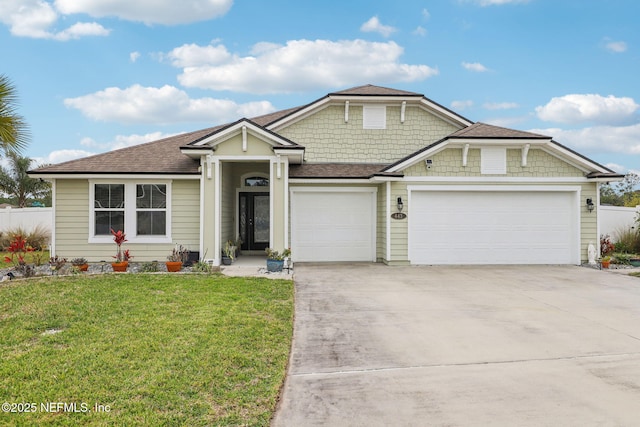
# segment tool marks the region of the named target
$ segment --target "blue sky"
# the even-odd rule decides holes
[[[420,93],[472,120],[551,135],[559,142],[619,172],[640,171],[640,38],[637,25],[640,3],[636,0],[404,0],[400,1],[186,0],[0,0],[1,74],[7,74],[17,88],[20,99],[19,111],[30,125],[33,138],[25,154],[42,162],[55,163],[308,103],[328,93],[364,84],[376,84]]]

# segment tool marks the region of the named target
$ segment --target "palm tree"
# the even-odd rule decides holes
[[[29,135],[28,127],[23,117],[16,112],[17,96],[16,90],[7,76],[0,74],[0,148],[8,155],[11,153],[18,153],[27,146]]]
[[[15,153],[11,152],[7,155],[9,162],[9,168],[0,166],[0,192],[4,192],[10,197],[16,198],[19,208],[26,207],[28,199],[33,198],[40,198],[47,197],[51,189],[50,184],[39,179],[35,179],[28,176],[28,172],[34,160],[27,157],[22,157]]]

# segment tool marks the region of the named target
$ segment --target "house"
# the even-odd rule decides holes
[[[267,246],[280,250],[291,246],[293,260],[322,262],[351,261],[383,262],[392,265],[427,264],[579,264],[587,259],[589,243],[599,246],[598,205],[600,183],[623,178],[618,174],[543,135],[475,123],[417,93],[368,85],[332,93],[303,106],[163,139],[157,141],[34,170],[30,175],[52,181],[55,213],[53,252],[62,257],[84,256],[93,261],[109,258],[115,250],[109,229],[123,229],[128,236],[127,246],[138,261],[164,259],[176,242],[219,264],[225,241],[241,239],[244,253],[261,253]]]

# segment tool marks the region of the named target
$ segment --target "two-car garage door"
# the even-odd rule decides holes
[[[427,189],[410,192],[409,229],[409,259],[412,264],[577,264],[580,260],[578,247],[579,231],[578,192],[572,189],[564,191],[545,191],[544,187],[532,192],[532,188],[514,189],[499,188],[488,191],[468,190],[451,191],[453,187],[439,187],[436,191]]]

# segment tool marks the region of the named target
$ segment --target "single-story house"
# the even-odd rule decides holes
[[[473,122],[418,93],[368,85],[331,93],[306,105],[197,131],[31,171],[29,175],[52,181],[55,216],[52,250],[62,257],[84,256],[91,261],[107,259],[115,252],[110,229],[124,230],[136,261],[162,260],[179,243],[218,265],[226,241],[241,239],[244,253],[262,253],[267,246],[280,251],[290,246],[294,262],[366,261],[398,265],[421,264],[578,264],[587,260],[589,243],[599,246],[599,184],[624,177],[543,135]]]

